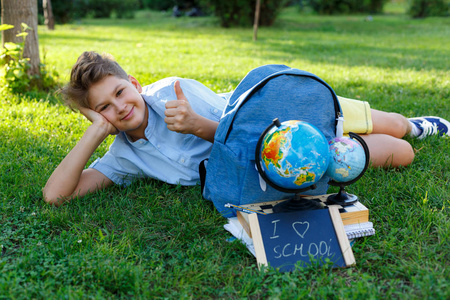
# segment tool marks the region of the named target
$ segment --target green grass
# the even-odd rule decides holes
[[[357,240],[353,248],[358,265],[347,270],[313,267],[282,274],[272,271],[259,271],[253,256],[238,242],[226,242],[230,236],[221,226],[226,222],[209,203],[201,199],[199,187],[172,186],[152,180],[139,181],[127,188],[114,187],[77,200],[57,209],[43,203],[41,190],[53,170],[83,134],[89,122],[58,103],[53,94],[32,94],[27,96],[6,95],[0,103],[0,203],[1,207],[0,224],[0,299],[97,298],[224,298],[405,299],[450,299],[450,221],[449,216],[450,182],[450,139],[433,137],[422,141],[409,140],[417,151],[415,161],[410,167],[393,170],[370,169],[362,179],[347,189],[361,197],[377,230],[377,235]],[[121,64],[144,84],[169,76],[179,76],[197,79],[219,93],[231,90],[248,71],[263,64],[282,63],[318,74],[334,87],[339,95],[367,100],[375,108],[402,113],[409,117],[420,115],[437,115],[450,119],[449,75],[450,21],[447,17],[412,20],[400,13],[376,16],[368,23],[363,16],[345,16],[323,17],[299,14],[294,10],[286,10],[273,28],[260,28],[257,42],[252,42],[252,29],[222,29],[214,18],[173,19],[161,13],[141,11],[134,20],[83,20],[78,24],[60,25],[53,33],[40,26],[39,41],[46,65],[59,71],[61,84],[66,82],[71,66],[84,49],[111,52]],[[95,153],[91,161],[106,152],[110,138]]]

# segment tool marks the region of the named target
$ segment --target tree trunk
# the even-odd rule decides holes
[[[259,24],[259,20],[261,7],[261,1],[259,0],[256,1],[255,15],[254,19],[254,23],[253,30],[254,28],[253,36],[253,40],[256,41],[257,39],[257,33]]]
[[[54,18],[52,10],[51,0],[43,0],[43,9],[45,21],[45,24],[49,30],[54,30],[55,28],[54,22]]]
[[[28,36],[27,34],[24,50],[24,57],[29,58],[31,66],[29,72],[32,75],[39,75],[39,66],[40,62],[39,53],[38,35],[37,31],[38,15],[38,11],[37,0],[1,0],[2,8],[1,18],[2,20],[2,24],[9,24],[15,27],[12,29],[2,31],[2,46],[5,42],[22,43],[22,37],[15,36],[22,31],[21,22],[26,24],[33,29],[28,31]]]

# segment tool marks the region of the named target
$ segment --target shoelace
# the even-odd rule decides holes
[[[432,123],[426,120],[425,120],[420,124],[421,126],[423,131],[422,134],[419,135],[418,138],[421,139],[428,136],[437,134],[438,132],[438,127],[436,123]]]

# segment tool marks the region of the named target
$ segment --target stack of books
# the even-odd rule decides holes
[[[344,228],[349,239],[352,239],[360,237],[374,235],[376,230],[373,227],[373,223],[369,221],[369,212],[368,208],[358,201],[353,204],[345,207],[339,205],[339,210],[344,226]],[[248,219],[248,214],[253,211],[261,213],[273,213],[273,207],[277,204],[286,200],[274,201],[244,205],[240,206],[245,210],[237,211],[237,218],[240,224],[250,238],[252,237]],[[326,200],[329,195],[322,195],[318,196],[309,196],[304,198],[319,202],[321,206],[326,207]]]

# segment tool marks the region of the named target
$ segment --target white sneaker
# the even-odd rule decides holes
[[[438,135],[442,136],[445,135],[450,136],[449,132],[450,130],[450,122],[442,118],[433,116],[427,116],[425,117],[421,117],[411,118],[407,119],[415,126],[417,130],[412,130],[410,135],[419,139],[422,139],[428,136],[434,135]]]

